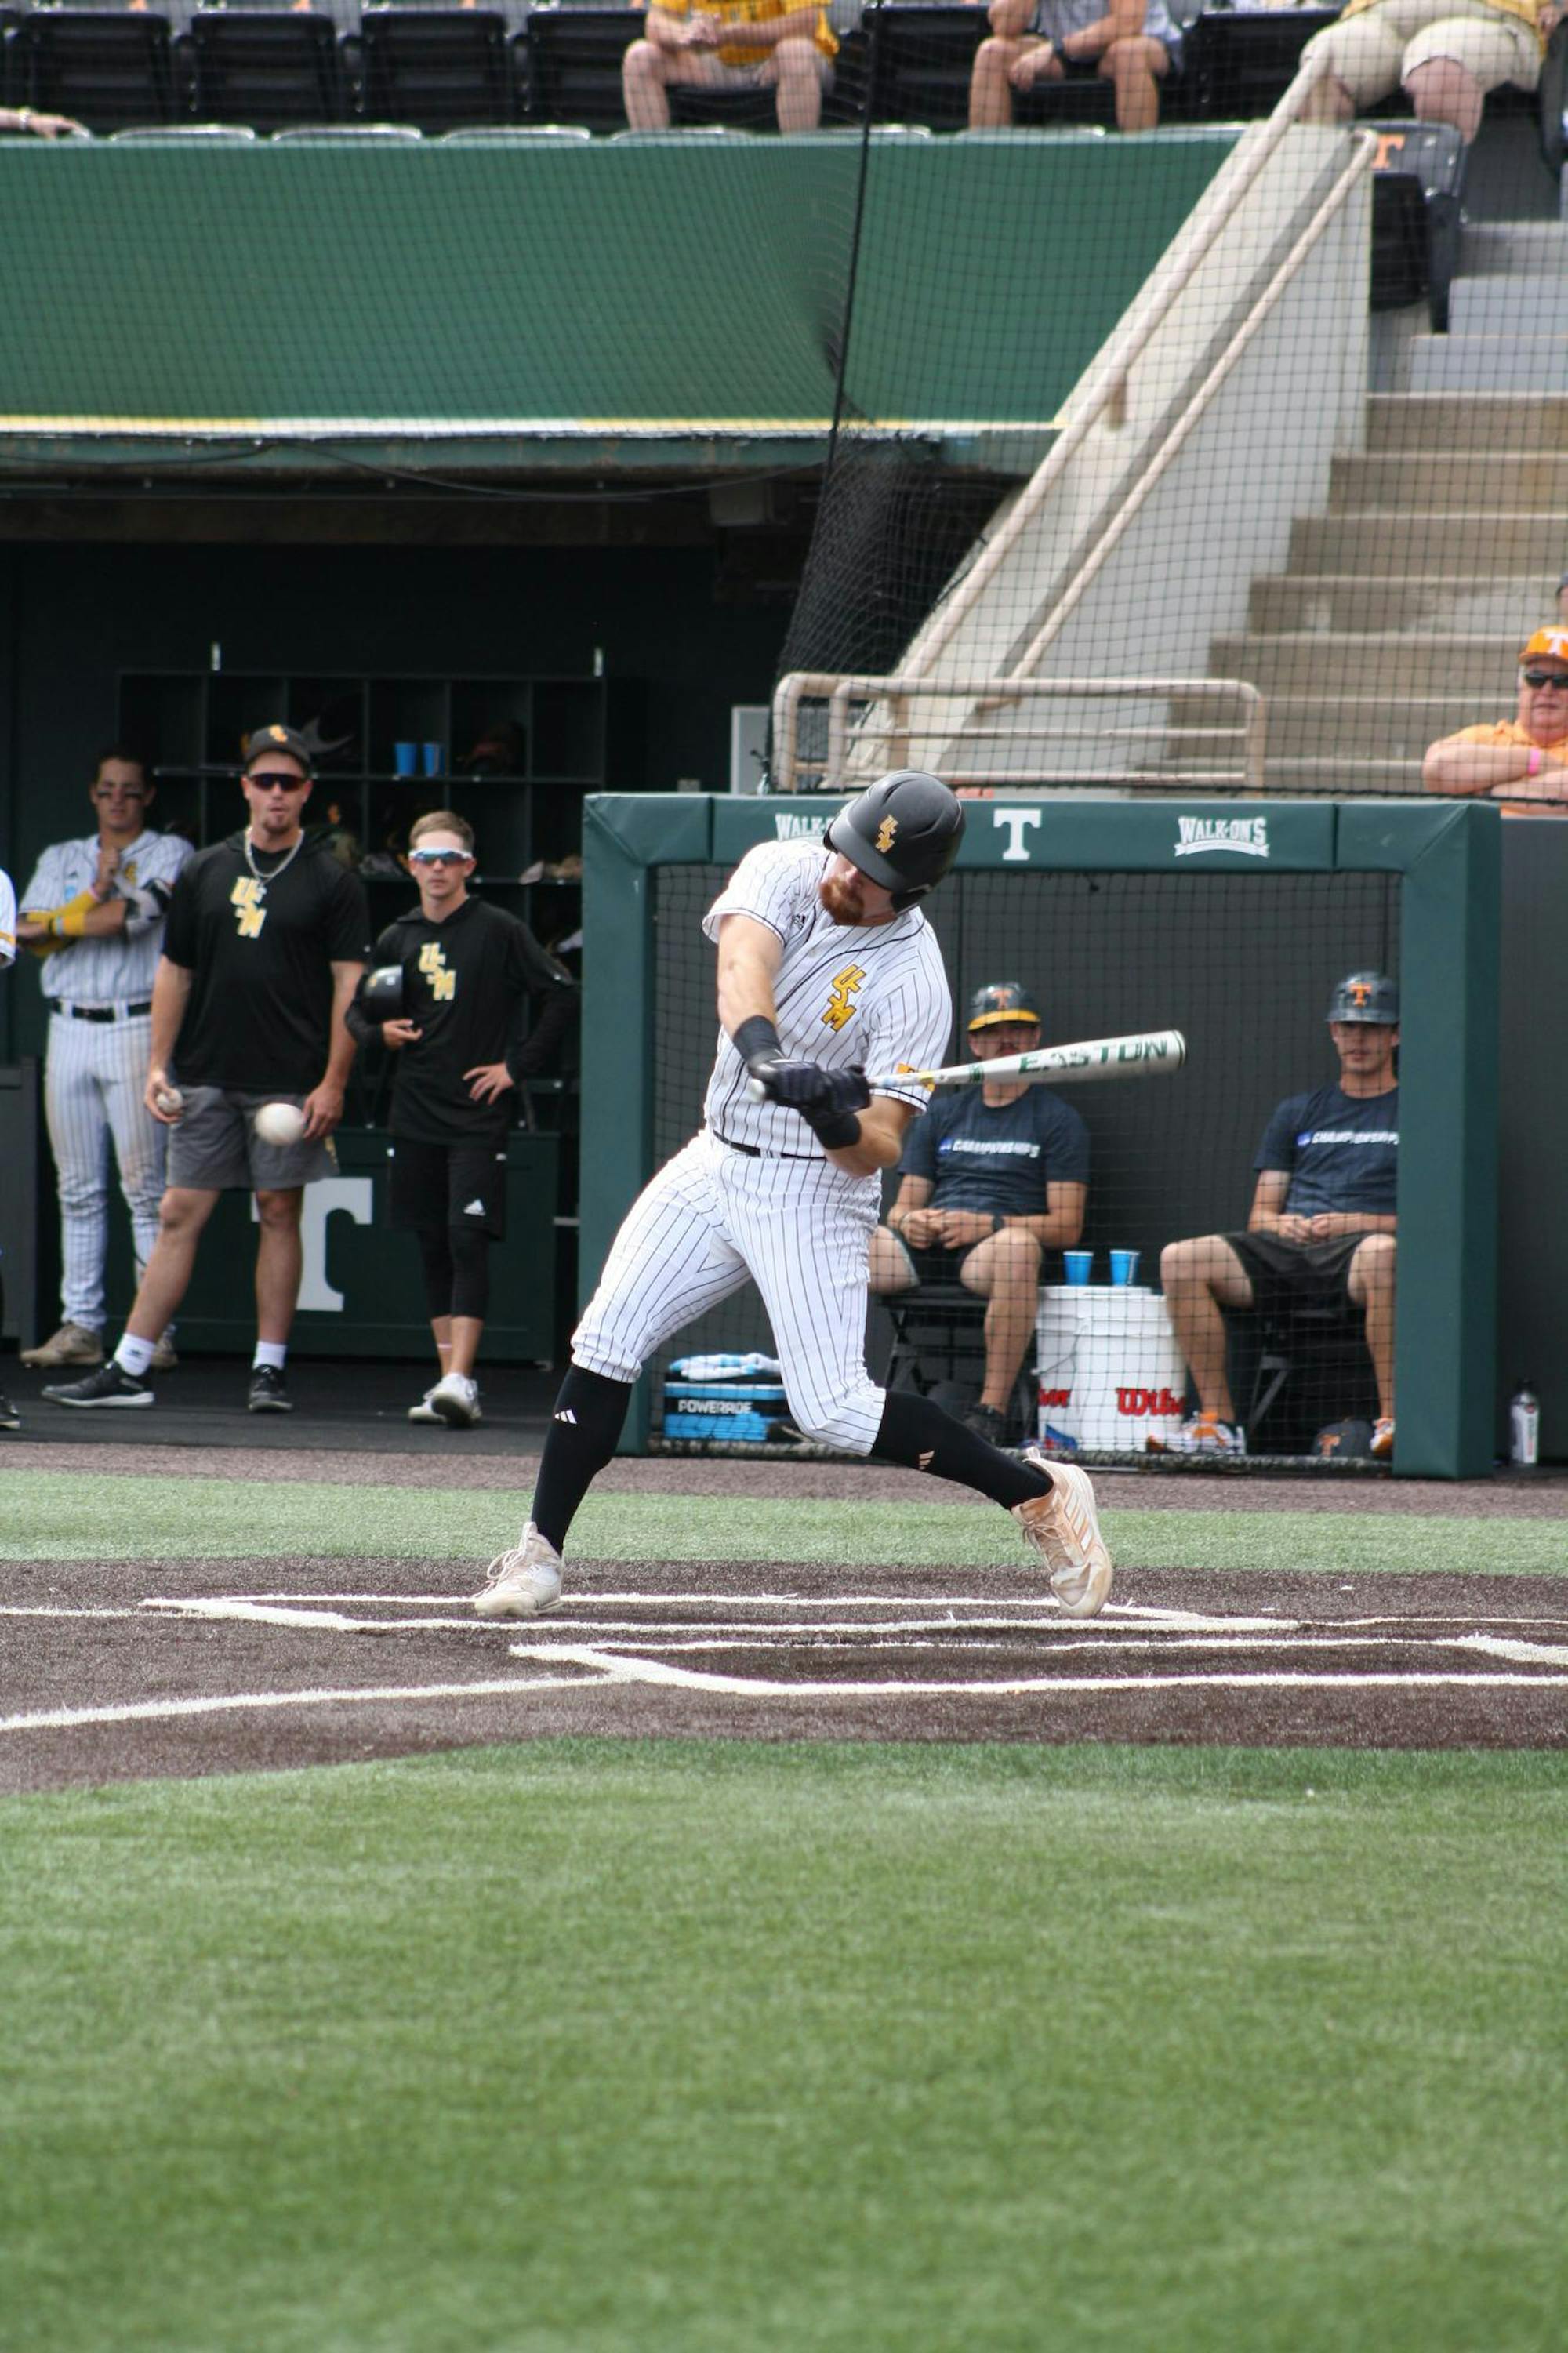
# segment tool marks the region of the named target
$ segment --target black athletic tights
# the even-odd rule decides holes
[[[533,1498],[532,1519],[542,1536],[561,1552],[571,1524],[591,1482],[614,1456],[632,1394],[632,1386],[573,1366],[558,1394]],[[908,1392],[888,1392],[872,1457],[969,1485],[1007,1509],[1041,1494],[1041,1474],[1004,1453],[950,1417],[931,1400]]]
[[[421,1257],[428,1316],[433,1320],[451,1315],[484,1321],[488,1312],[489,1282],[489,1235],[471,1227],[420,1228],[416,1231]]]

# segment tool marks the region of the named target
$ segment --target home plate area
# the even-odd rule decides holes
[[[311,1704],[359,1691],[426,1715],[430,1702],[483,1695],[492,1738],[498,1701],[510,1737],[561,1731],[1075,1740],[1339,1743],[1358,1746],[1564,1745],[1568,1738],[1568,1579],[1392,1577],[1352,1583],[1322,1575],[1263,1579],[1217,1572],[1128,1570],[1104,1615],[1089,1622],[1065,1618],[1040,1585],[987,1571],[847,1571],[718,1564],[709,1567],[572,1563],[563,1604],[545,1619],[498,1626],[475,1620],[462,1593],[407,1563],[390,1566],[382,1589],[309,1590],[310,1570],[300,1581],[145,1599],[147,1615],[231,1633],[237,1669],[253,1688],[271,1652],[286,1690],[308,1667]]]

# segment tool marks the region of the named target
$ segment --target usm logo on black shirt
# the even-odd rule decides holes
[[[238,937],[250,941],[258,938],[266,920],[263,885],[254,877],[243,876],[235,881],[229,896],[236,910]]]
[[[457,974],[447,967],[442,944],[437,942],[426,942],[420,948],[418,968],[421,976],[429,985],[432,996],[436,1002],[449,1002],[455,998]]]

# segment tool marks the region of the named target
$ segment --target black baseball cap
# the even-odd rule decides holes
[[[247,739],[243,773],[248,775],[263,754],[284,753],[298,764],[307,779],[314,776],[313,754],[305,736],[301,733],[280,723],[273,723],[254,729]]]
[[[1038,1023],[1041,1018],[1032,1006],[1032,993],[1017,981],[1011,980],[981,987],[972,997],[966,1030],[971,1034],[991,1027],[1011,1022]]]

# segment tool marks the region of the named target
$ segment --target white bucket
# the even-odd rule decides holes
[[[1184,1413],[1186,1368],[1167,1316],[1163,1296],[1142,1286],[1057,1285],[1042,1289],[1037,1314],[1037,1344],[1039,1390],[1037,1429],[1042,1442],[1142,1453],[1149,1435],[1167,1436],[1179,1428]]]

